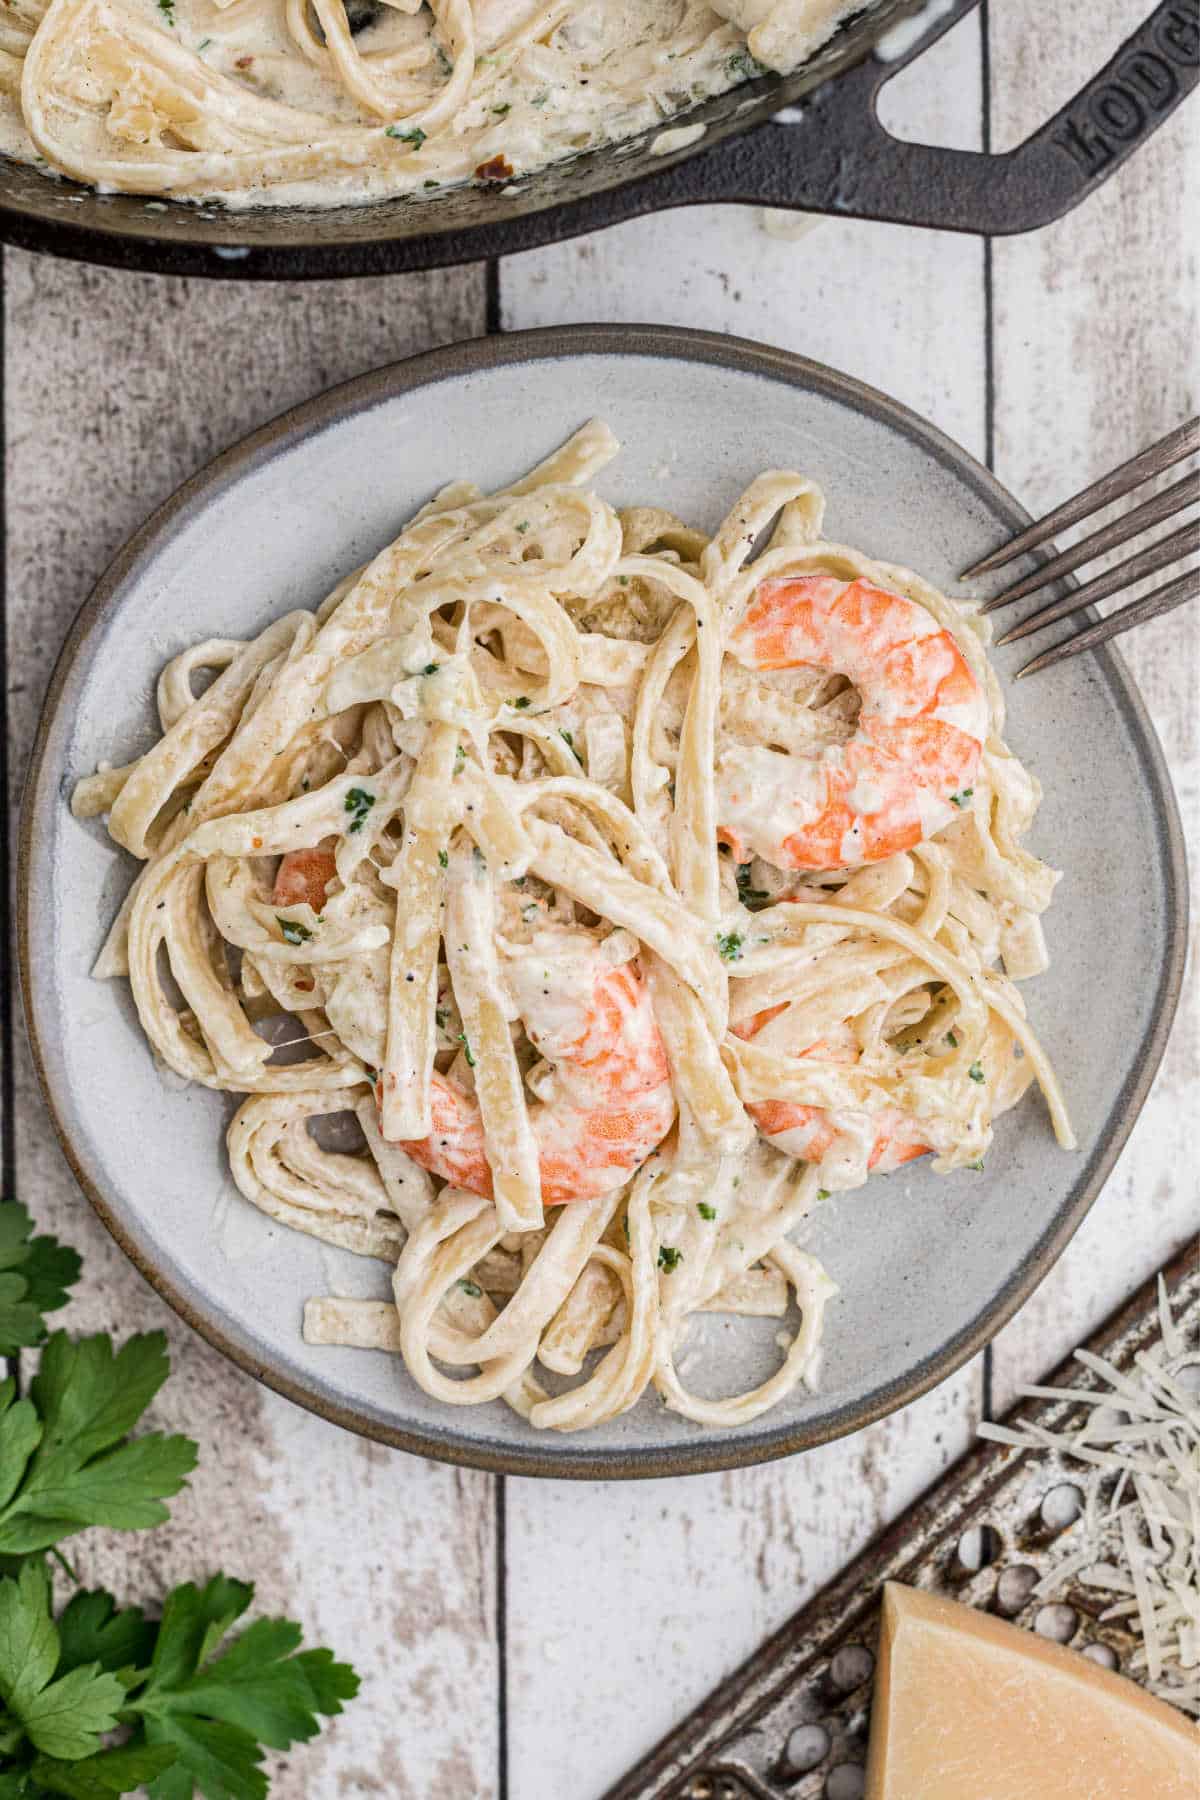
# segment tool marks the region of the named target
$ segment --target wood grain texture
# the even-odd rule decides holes
[[[276,1800],[380,1794],[392,1800],[475,1800],[498,1793],[494,1485],[490,1478],[391,1454],[313,1418],[243,1376],[181,1324],[119,1253],[82,1198],[52,1138],[20,1033],[16,1063],[18,1193],[39,1220],[83,1251],[85,1280],[61,1322],[74,1331],[167,1329],[174,1370],[151,1421],[197,1438],[201,1464],[164,1530],[127,1536],[90,1532],[72,1548],[83,1576],[152,1603],[171,1582],[223,1569],[255,1579],[262,1609],[300,1618],[309,1636],[352,1658],[365,1677],[361,1699],[315,1743],[276,1761]],[[10,252],[6,254],[8,619],[12,772],[19,784],[51,666],[74,613],[113,552],[175,485],[234,440],[295,402],[361,370],[483,328],[481,271],[362,283],[255,289],[125,276]]]
[[[787,1463],[705,1478],[628,1487],[505,1482],[508,1771],[500,1770],[493,1483],[376,1449],[338,1433],[253,1385],[181,1328],[114,1249],[79,1196],[51,1139],[23,1052],[17,1065],[20,1192],[37,1214],[86,1252],[85,1292],[63,1319],[78,1329],[166,1327],[177,1366],[156,1417],[201,1439],[202,1466],[166,1531],[127,1538],[90,1533],[79,1557],[86,1574],[135,1597],[221,1564],[256,1574],[265,1607],[294,1612],[368,1673],[363,1699],[324,1739],[290,1757],[272,1789],[277,1800],[380,1793],[406,1800],[589,1800],[966,1447],[983,1401],[978,1364],[879,1427]],[[828,362],[895,394],[983,457],[991,430],[998,474],[1040,511],[1195,409],[1196,271],[1185,197],[1197,164],[1200,107],[1191,103],[1079,212],[1045,231],[991,250],[991,359],[986,254],[978,241],[828,219],[794,243],[767,236],[753,212],[697,208],[510,260],[501,275],[505,327],[588,319],[665,321],[755,336]],[[73,612],[113,550],[180,479],[251,426],[337,379],[427,344],[474,334],[484,322],[481,273],[275,289],[161,282],[7,254],[10,680],[14,778],[19,781],[51,664]],[[996,1344],[995,1401],[1060,1356],[1199,1220],[1200,1000],[1194,978],[1157,1087],[1110,1183],[1063,1261]],[[991,8],[992,129],[996,148],[1022,138],[1138,20],[1146,0],[1106,0],[1082,13],[1008,0]],[[1200,841],[1200,610],[1184,611],[1125,642],[1174,769],[1192,841]],[[885,118],[900,133],[971,146],[983,141],[979,23],[973,17],[887,91]]]

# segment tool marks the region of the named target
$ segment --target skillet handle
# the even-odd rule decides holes
[[[1011,152],[992,154],[916,144],[894,138],[877,118],[878,93],[896,71],[962,17],[977,0],[959,0],[949,15],[928,30],[908,54],[886,63],[872,56],[802,102],[804,117],[793,126],[768,124],[739,139],[728,140],[686,161],[692,191],[673,200],[660,194],[653,205],[680,204],[692,199],[733,201],[990,235],[1018,233],[1050,223],[1082,201],[1138,148],[1200,81],[1200,0],[1162,0],[1114,57],[1054,116]],[[642,185],[654,189],[660,176]]]

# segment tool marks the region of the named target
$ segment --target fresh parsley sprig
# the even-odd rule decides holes
[[[77,1253],[48,1235],[33,1236],[33,1225],[25,1208],[16,1203],[1,1203],[0,1208],[0,1356],[10,1356],[40,1343],[45,1335],[44,1314],[60,1309],[69,1299],[67,1291],[78,1279],[81,1266]]]
[[[27,1398],[17,1399],[14,1379],[0,1383],[0,1553],[25,1555],[45,1550],[90,1525],[132,1530],[162,1523],[169,1516],[163,1500],[177,1493],[196,1463],[196,1446],[189,1438],[152,1433],[132,1439],[129,1435],[170,1372],[163,1333],[134,1336],[117,1353],[104,1333],[74,1341],[59,1331],[47,1341]]]
[[[159,1524],[196,1461],[197,1446],[183,1435],[132,1434],[170,1372],[163,1333],[134,1336],[118,1351],[105,1333],[73,1340],[60,1330],[47,1339],[26,1397],[18,1397],[15,1378],[0,1386],[0,1800],[101,1800],[142,1789],[154,1800],[266,1800],[264,1752],[307,1740],[357,1692],[358,1677],[326,1649],[301,1649],[301,1626],[286,1619],[256,1619],[230,1637],[253,1600],[253,1587],[224,1575],[171,1590],[158,1621],[100,1591],[77,1591],[56,1617],[45,1555],[49,1551],[70,1572],[56,1545],[93,1524],[128,1530]],[[43,1314],[63,1305],[80,1269],[76,1253],[48,1237],[34,1237],[28,1214],[16,1203],[0,1203],[0,1352],[31,1347],[45,1335]]]

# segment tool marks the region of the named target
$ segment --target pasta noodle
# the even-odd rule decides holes
[[[1038,1082],[1061,1144],[1073,1143],[1064,1101],[1015,984],[1046,966],[1040,919],[1058,877],[1021,846],[1040,791],[1004,743],[1002,697],[986,661],[986,622],[910,573],[822,539],[823,495],[786,470],[759,477],[710,540],[657,508],[615,511],[589,485],[618,448],[607,427],[593,421],[523,480],[494,495],[455,483],[313,613],[293,611],[250,641],[207,640],[172,660],[158,684],[161,737],[140,759],[80,781],[72,804],[144,863],[96,967],[127,976],[153,1053],[185,1079],[246,1096],[227,1135],[238,1190],[273,1220],[394,1267],[394,1302],[312,1297],[304,1317],[308,1340],[398,1352],[421,1387],[447,1405],[504,1399],[535,1427],[574,1431],[616,1417],[654,1386],[667,1406],[704,1425],[744,1424],[817,1376],[829,1277],[794,1238],[818,1203],[929,1151],[940,1174],[980,1164],[998,1116]],[[698,1316],[709,1312],[793,1319],[780,1368],[750,1392],[711,1399],[686,1385],[679,1354]],[[359,1133],[356,1149],[322,1138],[339,1114]]]
[[[10,0],[0,24],[0,149],[105,190],[219,200],[229,206],[346,204],[402,194],[418,196],[471,180],[500,184],[599,144],[632,136],[768,68],[788,69],[812,54],[854,7],[854,0],[667,0],[428,0],[196,0]]]

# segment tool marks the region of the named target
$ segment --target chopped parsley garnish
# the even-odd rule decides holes
[[[440,866],[444,869],[448,867],[448,852],[443,849],[438,851],[438,861]]]
[[[747,862],[736,866],[735,878],[739,902],[749,910],[756,910],[771,900],[767,890],[760,890],[751,886],[751,864]]]
[[[312,931],[299,922],[275,915],[285,941],[297,947],[312,938]]]
[[[458,1280],[458,1287],[471,1298],[478,1298],[482,1296],[482,1289],[475,1281],[465,1278]]]
[[[522,695],[516,698],[513,703],[514,707],[521,710],[527,709],[530,705],[530,701],[528,696]]]
[[[560,729],[560,735],[571,750],[578,762],[582,763],[582,759],[578,751],[575,746],[572,733],[568,730]]]
[[[742,934],[732,930],[728,932],[716,934],[716,943],[720,957],[727,961],[736,961],[742,958],[744,940]]]
[[[515,530],[520,534],[525,534],[529,528],[529,521],[522,521],[515,524]]]
[[[663,1245],[659,1247],[657,1262],[659,1268],[667,1272],[672,1272],[679,1266],[683,1259],[683,1254],[681,1250],[673,1246]]]
[[[511,103],[505,102],[492,106],[491,112],[501,118],[505,117],[511,110]]]
[[[419,150],[426,140],[427,134],[419,127],[414,127],[408,130],[402,130],[395,125],[388,125],[384,134],[391,138],[411,145],[414,150]],[[163,0],[158,0],[161,5]]]
[[[465,764],[466,756],[465,748],[461,744],[457,746],[453,770],[453,774],[457,775],[461,771]]]
[[[727,72],[736,78],[749,80],[758,78],[766,73],[765,68],[746,49],[735,53],[727,61]]]
[[[440,664],[436,662],[431,662],[425,666],[422,672],[422,676],[430,676],[439,671]]]
[[[710,1222],[716,1219],[717,1215],[717,1210],[714,1206],[707,1202],[697,1202],[697,1208],[698,1214],[705,1220]]]
[[[954,1032],[950,1031],[945,1034],[945,1042],[953,1049],[958,1048],[958,1039]]]
[[[157,0],[158,7],[169,25],[174,28],[176,24],[174,6],[174,0]]]
[[[355,787],[347,791],[344,802],[345,811],[352,816],[347,830],[353,834],[361,829],[376,801],[376,797],[363,788]]]
[[[818,1189],[817,1198],[818,1201],[828,1200],[831,1196],[831,1190],[822,1189]]]
[[[984,1071],[980,1062],[976,1061],[971,1066],[968,1072],[970,1079],[977,1083],[983,1083],[985,1079]]]
[[[960,809],[966,806],[973,794],[973,788],[966,788],[957,793],[949,795],[949,800],[951,804]]]
[[[439,71],[447,79],[453,74],[454,64],[447,55],[444,49],[439,45],[436,49],[436,55]]]
[[[476,1064],[476,1060],[467,1037],[465,1033],[459,1033],[458,1040],[463,1047],[463,1053],[468,1067],[473,1068]]]
[[[966,1165],[971,1171],[981,1172],[984,1170],[984,1161],[981,1159]]]

